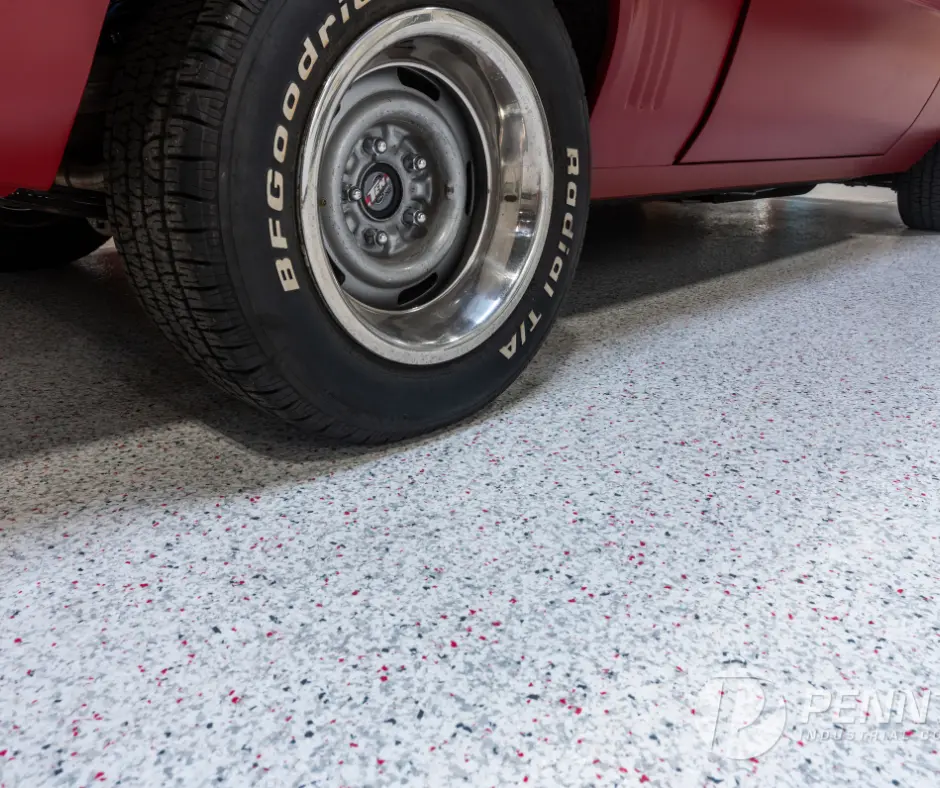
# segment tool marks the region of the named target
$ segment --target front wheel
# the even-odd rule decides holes
[[[587,106],[575,56],[559,16],[547,0],[450,0],[433,7],[411,0],[268,0],[252,12],[241,4],[182,0],[156,5],[129,47],[110,116],[111,220],[137,290],[151,314],[175,343],[210,376],[247,400],[313,430],[349,440],[375,442],[421,433],[461,419],[491,401],[521,373],[545,337],[574,274],[587,220],[590,170]]]

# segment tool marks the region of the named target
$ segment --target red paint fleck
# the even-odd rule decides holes
[[[232,701],[230,701],[234,704],[236,704],[240,702],[240,697],[236,696],[234,697],[232,697]]]

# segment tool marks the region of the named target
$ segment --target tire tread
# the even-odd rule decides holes
[[[940,142],[932,148],[909,170],[898,177],[897,184],[898,207],[903,221],[909,228],[928,231],[940,231]]]
[[[345,425],[313,410],[275,370],[251,332],[228,275],[221,242],[222,232],[214,176],[218,169],[221,129],[238,49],[243,47],[262,3],[212,0],[171,0],[154,7],[131,40],[112,97],[106,146],[110,164],[109,213],[119,249],[125,258],[133,287],[148,314],[183,355],[220,387],[254,405],[326,437],[356,442],[379,442],[393,438]]]
[[[382,432],[363,429],[317,410],[284,378],[261,346],[240,303],[225,256],[217,174],[220,166],[222,127],[238,61],[266,0],[166,0],[152,4],[127,42],[126,53],[113,88],[105,146],[109,161],[110,192],[107,206],[116,243],[127,264],[130,281],[145,310],[177,349],[217,385],[242,399],[322,437],[345,442],[379,444],[415,433],[407,424]],[[573,50],[569,51],[570,68],[578,69]]]

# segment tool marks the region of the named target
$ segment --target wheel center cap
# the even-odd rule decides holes
[[[386,219],[395,213],[400,205],[402,197],[402,190],[401,181],[398,175],[392,168],[382,164],[378,164],[365,173],[361,187],[363,193],[362,204],[366,212],[373,218],[381,220]]]
[[[384,173],[376,173],[371,179],[372,182],[364,198],[366,206],[374,210],[382,210],[393,199],[394,193],[394,188],[392,182],[391,177]]]

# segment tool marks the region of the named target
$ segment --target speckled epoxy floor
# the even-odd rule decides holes
[[[923,718],[840,724],[829,711],[800,720],[806,697],[828,692],[909,692],[917,703],[938,688],[940,286],[940,238],[904,231],[893,206],[876,198],[860,203],[803,199],[710,207],[669,205],[597,210],[568,310],[530,372],[488,412],[448,433],[381,450],[320,448],[217,393],[177,359],[138,311],[112,254],[63,272],[0,277],[0,782],[3,786],[116,785],[640,785],[935,786],[940,768],[940,698]],[[712,711],[717,676],[765,680],[760,755],[730,745],[749,715]]]

